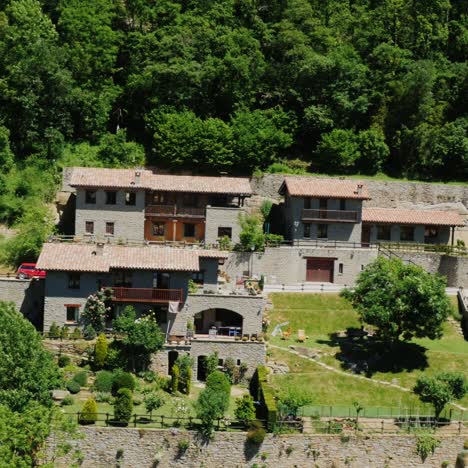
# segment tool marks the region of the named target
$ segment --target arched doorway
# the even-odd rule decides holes
[[[242,335],[243,317],[238,313],[227,309],[217,308],[215,309],[208,309],[194,315],[194,322],[195,334],[202,335],[208,335],[215,334],[219,336],[229,336],[233,337]]]
[[[203,355],[199,355],[197,359],[197,380],[200,381],[205,381],[206,379],[206,372],[205,359],[207,357]]]
[[[168,352],[168,375],[171,375],[173,367],[179,355],[178,351],[172,350]]]

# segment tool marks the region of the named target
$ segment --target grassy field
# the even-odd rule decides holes
[[[283,340],[279,337],[270,337],[270,343],[286,348],[290,345],[302,346],[320,351],[321,361],[339,370],[346,370],[343,356],[347,350],[342,342],[333,337],[333,333],[346,330],[346,328],[360,326],[357,314],[346,301],[337,295],[325,294],[271,294],[274,309],[268,315],[270,322],[270,333],[278,323],[288,321],[292,331],[290,340]],[[353,378],[350,371],[344,376],[326,369],[314,363],[281,350],[270,348],[270,359],[287,363],[290,369],[290,375],[272,375],[272,384],[278,391],[283,387],[289,385],[305,389],[314,395],[314,405],[351,405],[355,400],[364,405],[401,407],[418,405],[419,399],[411,393],[366,380]],[[452,371],[467,372],[468,343],[458,335],[451,324],[447,323],[444,326],[444,337],[439,340],[419,339],[405,345],[388,357],[383,357],[367,376],[374,380],[380,380],[411,388],[420,374],[442,371]],[[296,341],[298,329],[304,329],[308,338],[305,343],[299,345]],[[468,408],[468,396],[458,402]]]

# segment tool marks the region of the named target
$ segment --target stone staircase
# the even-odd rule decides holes
[[[462,327],[460,322],[453,318],[454,317],[449,316],[447,320],[453,327],[456,331],[461,337],[464,337],[464,335]]]

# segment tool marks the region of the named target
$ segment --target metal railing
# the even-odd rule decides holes
[[[112,287],[112,300],[118,302],[182,302],[183,298],[183,289],[167,289],[145,288]]]
[[[335,240],[319,239],[295,239],[293,240],[271,241],[266,241],[265,244],[266,247],[281,247],[285,246],[302,247],[327,248],[370,248],[374,249],[378,247],[378,244],[367,242],[355,242]]]
[[[347,222],[351,222],[356,223],[358,220],[358,211],[338,210],[316,209],[302,209],[302,220],[311,221],[319,221],[323,220],[330,221]]]
[[[399,242],[394,243],[390,242],[379,242],[379,246],[393,251],[404,252],[411,252],[436,253],[449,255],[464,256],[468,255],[468,248],[463,246],[440,244],[429,244],[413,243],[409,242],[405,243]]]
[[[145,208],[145,216],[179,216],[196,217],[205,218],[205,208],[179,206],[174,204],[175,205],[147,205]]]

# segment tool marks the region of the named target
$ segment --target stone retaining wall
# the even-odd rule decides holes
[[[411,435],[392,435],[351,437],[346,441],[339,436],[327,435],[268,435],[260,447],[254,449],[246,444],[246,433],[216,433],[214,439],[208,443],[203,442],[196,433],[182,431],[84,427],[82,431],[84,439],[69,442],[79,448],[84,457],[82,468],[92,468],[116,466],[146,468],[156,467],[161,468],[167,467],[208,468],[272,467],[361,468],[411,468],[423,466],[427,468],[438,468],[446,461],[453,467],[458,453],[463,449],[464,438],[457,436],[439,436],[441,444],[423,463],[416,451],[416,439]],[[181,440],[191,443],[187,451],[180,452],[178,445]],[[70,462],[64,458],[55,462],[55,467],[68,467]],[[117,461],[116,456],[121,449],[122,457]],[[49,445],[53,445],[52,438]]]

